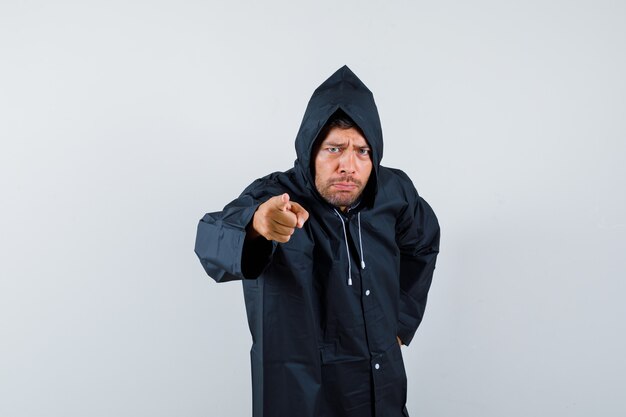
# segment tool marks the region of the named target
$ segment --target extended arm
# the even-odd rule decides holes
[[[198,225],[195,246],[195,252],[208,275],[218,282],[247,278],[255,278],[269,262],[274,248],[271,242],[261,238],[257,239],[246,239],[247,228],[261,202],[249,195],[244,194],[226,206],[222,212],[207,213],[200,221]]]
[[[308,213],[297,203],[290,201],[287,193],[272,197],[279,190],[275,183],[257,180],[237,199],[227,205],[222,212],[207,213],[199,222],[196,237],[195,251],[208,275],[219,282],[258,277],[270,261],[277,242],[287,242],[296,227],[300,228],[308,218]]]

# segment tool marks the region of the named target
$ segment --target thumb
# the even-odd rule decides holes
[[[303,208],[300,204],[293,202],[292,201],[290,211],[297,215],[297,224],[299,228],[302,228],[304,224],[308,219],[309,218],[309,214],[307,210]]]

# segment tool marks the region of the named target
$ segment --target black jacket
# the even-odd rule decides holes
[[[294,168],[258,179],[220,212],[206,214],[199,223],[195,251],[207,273],[217,281],[243,280],[246,307],[252,342],[253,417],[400,417],[406,415],[406,376],[397,336],[408,346],[422,319],[439,247],[439,226],[432,209],[418,194],[409,178],[401,171],[380,166],[383,150],[381,125],[372,93],[345,65],[316,89],[309,103],[296,139],[297,158]],[[317,193],[310,166],[313,143],[327,120],[340,108],[359,125],[372,150],[373,169],[361,202],[345,214],[340,214]],[[297,229],[288,243],[280,244],[262,239],[245,242],[246,228],[259,204],[284,192],[309,211],[310,217],[302,229]]]

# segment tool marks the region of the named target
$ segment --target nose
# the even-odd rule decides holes
[[[354,174],[356,169],[356,163],[355,156],[354,152],[350,151],[345,151],[341,157],[339,163],[339,169],[342,174]]]

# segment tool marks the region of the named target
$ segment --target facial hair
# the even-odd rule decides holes
[[[337,207],[349,207],[358,200],[362,193],[364,188],[363,182],[350,176],[331,179],[320,185],[316,182],[316,187],[321,196],[330,204]],[[358,188],[357,192],[335,191],[331,191],[331,186],[336,183],[354,183]]]

